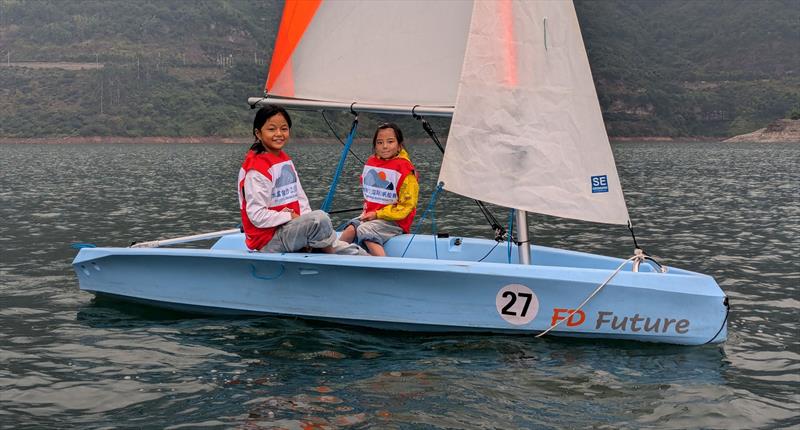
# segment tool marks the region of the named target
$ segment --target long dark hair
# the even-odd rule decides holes
[[[292,125],[292,121],[287,111],[283,107],[271,104],[268,104],[258,110],[255,116],[253,124],[253,133],[255,140],[250,149],[251,150],[258,154],[266,151],[266,148],[256,135],[256,131],[261,129],[268,119],[278,114],[282,115],[286,121],[291,130]]]
[[[373,151],[374,151],[376,144],[378,134],[381,130],[386,129],[392,129],[394,132],[399,145],[404,149],[403,142],[403,134],[401,130],[397,124],[393,123],[385,123],[378,126],[373,137],[372,143]]]

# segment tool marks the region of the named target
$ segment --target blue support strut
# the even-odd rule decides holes
[[[358,117],[356,116],[353,121],[349,135],[343,149],[328,193],[321,207],[321,211],[329,212],[331,208],[337,184],[344,167],[345,160],[352,144],[355,136],[358,124]]]

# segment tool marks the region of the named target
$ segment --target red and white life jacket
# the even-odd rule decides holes
[[[373,155],[366,161],[361,177],[361,181],[364,200],[364,212],[377,211],[386,206],[397,203],[399,191],[404,181],[409,174],[416,174],[413,164],[407,159],[400,157],[384,160]],[[409,233],[416,211],[415,207],[408,216],[396,222],[405,233]]]
[[[278,156],[265,151],[257,155],[254,151],[249,151],[240,169],[238,181],[238,191],[243,229],[245,234],[247,247],[252,250],[258,250],[264,247],[272,238],[277,227],[256,227],[250,220],[246,210],[247,205],[244,192],[244,180],[248,171],[255,170],[263,175],[273,183],[270,201],[269,210],[280,211],[287,207],[292,209],[297,215],[301,213],[298,195],[298,188],[299,182],[296,170],[289,156],[281,150]]]

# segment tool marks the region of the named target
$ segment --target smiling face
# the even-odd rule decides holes
[[[375,141],[375,146],[374,150],[377,157],[383,159],[391,159],[398,155],[400,151],[400,144],[394,131],[392,128],[386,128],[378,131]]]
[[[261,129],[255,129],[255,136],[263,143],[265,148],[271,153],[277,155],[289,140],[290,134],[290,127],[286,119],[282,114],[278,113],[268,118]]]

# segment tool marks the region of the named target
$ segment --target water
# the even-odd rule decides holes
[[[724,345],[696,347],[502,336],[419,335],[382,332],[288,319],[266,318],[237,319],[196,317],[112,301],[99,301],[80,291],[70,267],[73,241],[123,246],[136,241],[226,229],[238,224],[234,181],[245,146],[230,145],[0,145],[0,428],[64,427],[223,428],[611,428],[784,428],[800,426],[800,353],[798,333],[800,229],[800,145],[624,143],[613,147],[639,243],[671,265],[714,275],[731,299],[730,336]],[[633,251],[627,229],[532,216],[533,239],[540,244],[625,257]],[[314,208],[321,203],[338,154],[338,145],[301,145],[294,142],[289,147]],[[470,200],[446,194],[436,208],[438,230],[490,237],[492,233]],[[433,145],[415,144],[410,151],[422,175],[421,209],[427,205],[441,156]],[[360,200],[353,185],[361,166],[349,162],[335,208],[358,207]],[[507,213],[494,209],[502,224],[507,222]],[[362,159],[369,148],[357,146]]]

